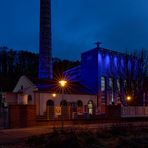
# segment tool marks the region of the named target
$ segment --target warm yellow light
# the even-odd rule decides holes
[[[51,95],[54,97],[56,97],[56,94],[54,93]]]
[[[59,83],[61,87],[64,87],[66,85],[67,81],[65,80],[60,80]]]
[[[131,100],[131,96],[127,96],[127,100],[130,101]]]

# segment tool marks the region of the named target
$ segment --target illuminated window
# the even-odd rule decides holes
[[[117,79],[117,91],[120,92],[120,81],[121,80]]]
[[[117,101],[120,101],[120,95],[121,97],[120,93],[121,87],[120,83],[120,79],[117,79]]]
[[[105,103],[106,102],[105,89],[106,85],[105,81],[105,77],[102,76],[101,79],[101,99],[102,103]]]
[[[101,77],[101,91],[105,91],[105,77]]]
[[[113,89],[113,78],[109,78],[109,87],[112,91]]]
[[[93,113],[93,101],[89,101],[88,104],[88,112],[91,116]]]
[[[104,105],[106,102],[106,97],[105,92],[101,92],[101,100]]]
[[[124,89],[127,85],[127,81],[125,80],[123,81],[124,85]]]
[[[113,78],[109,78],[109,90],[110,88],[109,96],[110,104],[113,104],[114,100],[113,91],[113,87],[114,83],[113,82]]]

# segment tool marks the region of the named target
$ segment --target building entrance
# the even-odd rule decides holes
[[[93,115],[93,109],[94,109],[93,105],[93,101],[89,100],[91,101],[88,101],[88,113],[89,115]]]
[[[47,115],[47,119],[54,119],[54,104],[53,100],[48,100],[46,104],[46,105],[47,110],[46,108]]]

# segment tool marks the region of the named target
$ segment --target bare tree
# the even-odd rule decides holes
[[[143,94],[144,94],[144,90],[143,86],[144,82],[144,79],[148,71],[148,56],[146,50],[142,49],[142,50],[136,53],[137,52],[130,54],[126,54],[125,57],[125,64],[124,68],[125,76],[125,81],[124,88],[125,96],[131,96],[132,98],[133,99],[129,102],[129,105],[144,105]]]

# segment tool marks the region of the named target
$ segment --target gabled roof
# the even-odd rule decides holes
[[[64,89],[64,93],[69,94],[87,94],[92,95],[94,94],[93,91],[92,91],[88,88],[77,82],[68,82]],[[36,85],[38,90],[41,91],[47,91],[53,93],[53,92],[58,93],[62,93],[62,89],[59,84],[58,82],[54,81],[47,81],[44,83],[40,83],[39,85],[39,83]]]
[[[42,92],[47,92],[54,93],[52,92],[58,93],[62,93],[62,90],[60,86],[58,81],[56,80],[42,79],[30,77],[23,76],[27,82],[30,82],[30,85],[34,86],[35,90]],[[79,94],[94,95],[94,92],[90,89],[83,85],[78,82],[68,82],[64,89],[64,93],[69,94]]]

